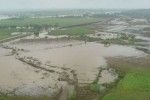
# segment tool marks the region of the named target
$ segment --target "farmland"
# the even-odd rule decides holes
[[[19,30],[13,29],[8,30],[10,29],[0,29],[0,40],[5,39],[10,37],[14,37],[11,35],[11,33],[16,32]],[[14,34],[14,36],[15,36],[15,35]]]
[[[117,89],[113,90],[112,93],[107,94],[102,100],[134,100],[132,99],[141,100],[149,100],[150,96],[150,73],[148,72],[134,72],[132,73],[128,73],[122,81],[118,84]]]
[[[11,37],[11,35],[6,33],[0,33],[0,40]]]
[[[56,30],[49,32],[49,35],[68,35],[71,36],[73,35],[76,36],[74,35],[78,36],[88,34],[93,33],[95,32],[89,29],[81,28],[68,28],[70,29],[60,30]]]
[[[7,27],[14,26],[42,26],[44,27],[45,25],[50,26],[57,26],[61,27],[66,26],[75,25],[88,23],[100,21],[100,19],[94,18],[22,18],[24,19],[20,18],[22,19],[17,19],[1,20],[0,23],[0,27],[4,27],[9,26]]]

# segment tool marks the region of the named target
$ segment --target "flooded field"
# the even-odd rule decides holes
[[[20,14],[19,16],[24,16],[23,18],[9,19],[9,16],[0,16],[0,31],[2,40],[0,43],[0,100],[5,95],[12,100],[17,100],[21,97],[22,98],[18,100],[65,100],[73,95],[77,98],[73,100],[104,100],[102,99],[96,99],[106,96],[104,95],[115,89],[120,82],[120,80],[123,80],[126,74],[130,74],[131,72],[144,71],[149,71],[150,57],[150,40],[149,36],[150,28],[149,18],[136,18],[133,16],[123,13],[119,13],[113,14],[109,13],[105,15],[102,10],[100,13],[91,11],[85,11],[82,17],[70,16],[61,16],[61,19],[58,13],[57,18],[48,17],[39,14],[43,12],[41,12],[29,15]],[[38,15],[42,16],[37,18],[34,16],[40,16]],[[26,99],[26,97],[29,98],[31,97],[31,99]],[[74,13],[76,12],[70,11]],[[16,98],[18,99],[11,99]]]
[[[98,69],[101,68],[107,68],[107,65],[105,57],[138,57],[146,55],[142,52],[135,49],[131,47],[124,46],[112,45],[108,47],[106,47],[102,44],[93,42],[85,44],[80,41],[73,40],[69,41],[61,40],[60,42],[56,41],[45,43],[41,42],[42,40],[38,40],[39,41],[38,43],[35,39],[36,42],[20,40],[15,40],[14,42],[6,43],[4,45],[8,44],[7,45],[8,47],[29,50],[28,52],[21,52],[17,55],[5,56],[5,54],[10,53],[11,53],[11,49],[0,47],[1,54],[0,59],[0,65],[4,65],[0,67],[0,90],[2,93],[22,95],[27,95],[38,96],[45,95],[50,96],[58,91],[62,87],[65,81],[68,82],[65,79],[61,81],[59,80],[64,74],[61,73],[67,73],[69,76],[69,80],[70,80],[74,79],[70,72],[74,70],[76,74],[78,79],[78,83],[92,83],[95,79],[96,78],[99,71]],[[117,78],[117,74],[113,74],[111,70],[106,70],[102,71],[102,76],[99,81],[100,84],[104,83],[108,83],[113,81]],[[26,62],[22,62],[17,58],[24,58],[24,61],[34,62],[39,61],[40,63],[39,67],[35,67],[30,64]],[[33,60],[33,59],[37,59],[38,60]],[[50,66],[54,66],[55,67],[50,67]]]
[[[20,56],[31,56],[35,58],[37,58],[44,63],[49,62],[50,62],[51,65],[56,66],[64,67],[69,68],[76,70],[78,77],[79,82],[84,83],[90,83],[94,80],[96,76],[95,74],[99,72],[98,71],[97,69],[100,67],[107,66],[106,62],[105,57],[126,56],[132,57],[133,56],[142,56],[143,54],[143,53],[134,49],[129,47],[125,47],[121,46],[113,45],[109,47],[105,47],[104,45],[96,43],[86,43],[88,44],[79,45],[71,47],[66,47],[58,48],[50,50],[38,51],[26,53],[21,54]]]
[[[39,96],[44,95],[51,96],[59,88],[57,85],[57,78],[59,77],[57,74],[53,73],[48,73],[47,71],[35,69],[28,65],[17,60],[14,57],[10,56],[6,56],[8,57],[1,56],[0,59],[0,65],[1,63],[0,70],[0,81],[1,79],[0,86],[0,92],[12,95],[16,94],[17,95],[22,95]],[[61,86],[59,82],[58,84]]]

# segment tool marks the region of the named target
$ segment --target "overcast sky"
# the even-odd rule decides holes
[[[0,0],[0,9],[32,9],[30,8],[37,9],[44,9],[51,8],[55,9],[64,8],[150,8],[150,0]]]

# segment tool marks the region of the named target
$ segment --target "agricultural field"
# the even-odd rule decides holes
[[[70,29],[58,30],[54,30],[50,32],[49,31],[49,35],[64,35],[75,36],[76,34],[76,36],[90,34],[95,32],[89,29],[81,28],[68,28]]]
[[[84,18],[27,18],[15,19],[1,20],[0,23],[0,27],[4,27],[9,26],[7,27],[14,26],[42,26],[46,25],[51,26],[57,26],[61,27],[73,25],[84,24],[94,22],[100,21],[100,19],[96,18],[86,18],[82,17]]]
[[[0,40],[1,40],[14,37],[15,36],[19,35],[23,32],[29,32],[30,30],[30,32],[34,30],[21,29],[14,29],[16,28],[9,29],[5,28],[1,28],[0,31]],[[13,33],[14,33],[14,34],[13,35]],[[16,33],[16,34],[15,35],[15,33]]]
[[[5,39],[11,37],[11,35],[7,33],[0,33],[0,40]]]
[[[16,32],[18,31],[15,29],[9,29],[11,30],[5,29],[0,29],[0,40],[12,37],[11,33]]]
[[[141,71],[143,72],[138,72],[128,73],[122,81],[118,84],[117,89],[113,90],[113,91],[105,96],[104,97],[102,100],[149,100],[150,96],[150,74],[149,72],[145,72]]]

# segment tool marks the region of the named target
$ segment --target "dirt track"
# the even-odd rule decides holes
[[[63,88],[62,93],[59,100],[67,100],[68,94],[68,90],[69,92],[68,86],[67,86]]]

